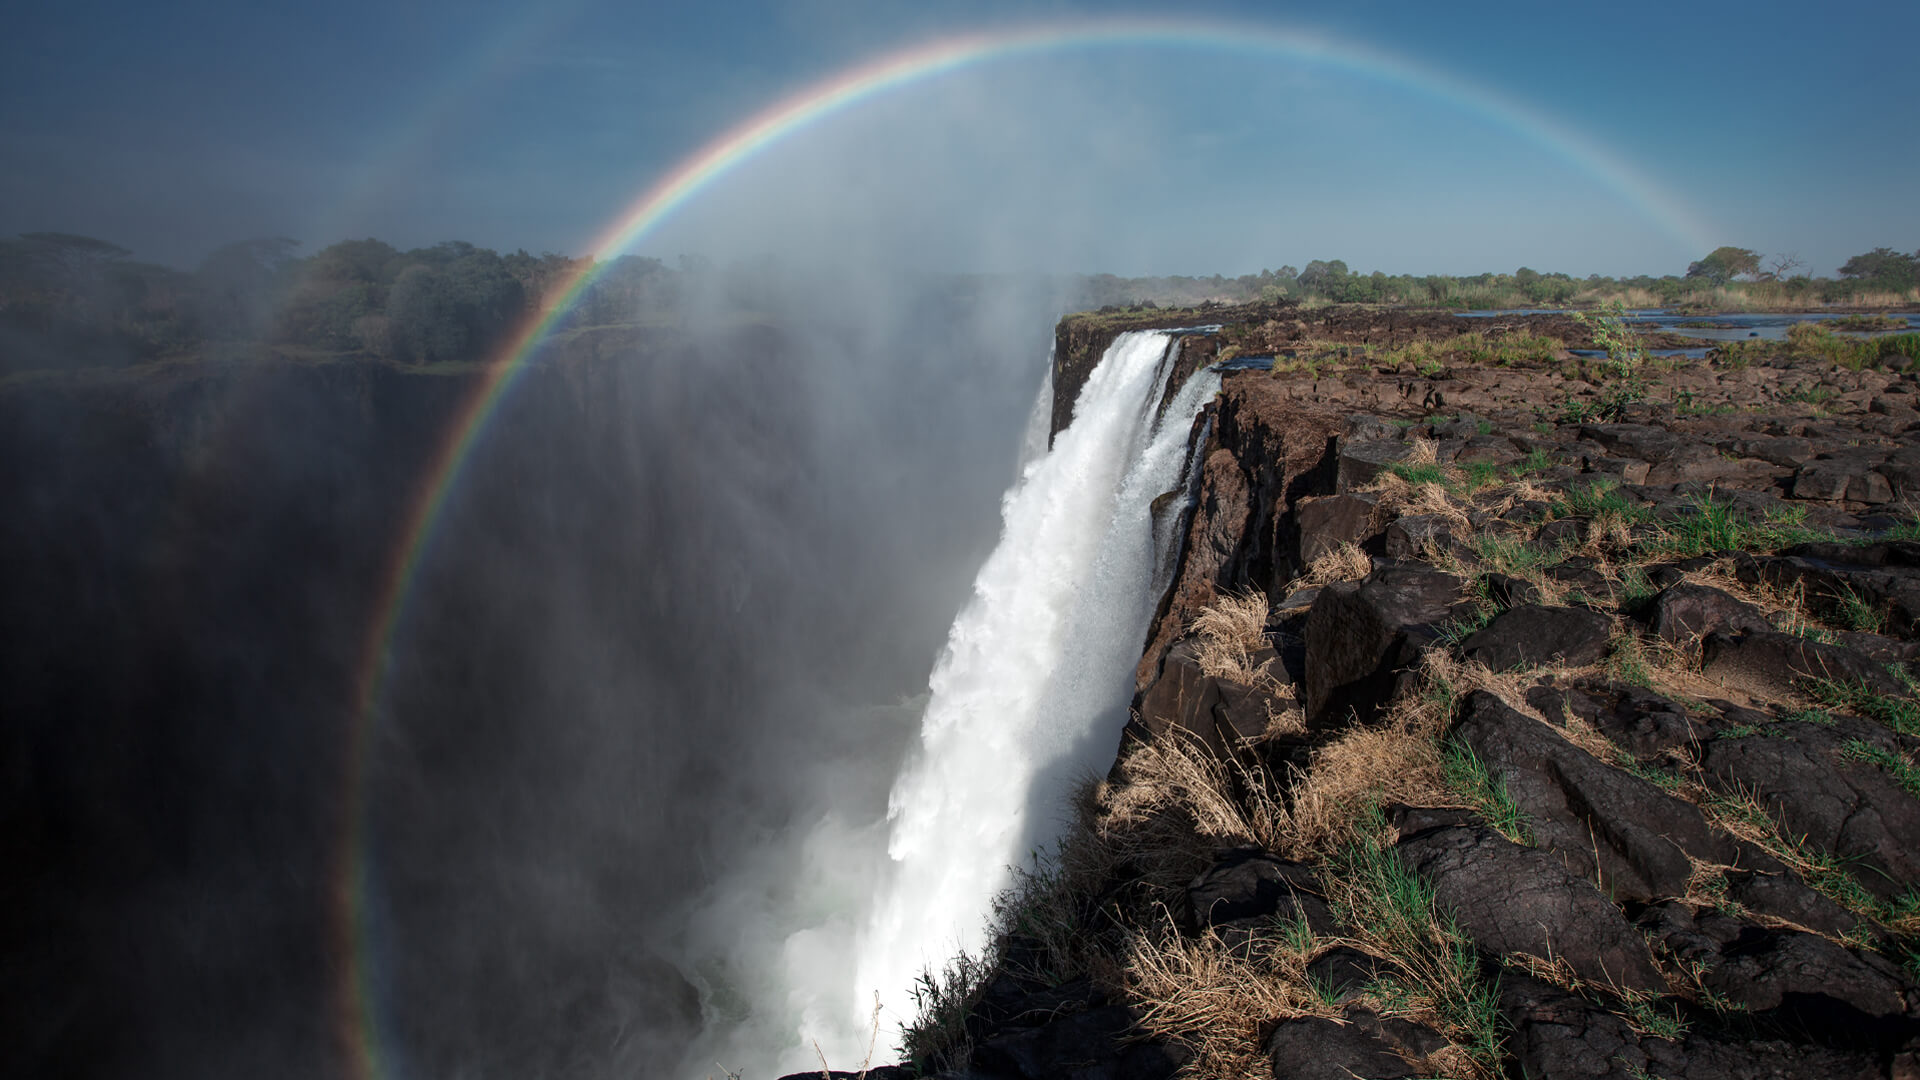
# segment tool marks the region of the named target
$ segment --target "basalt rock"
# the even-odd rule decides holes
[[[1397,851],[1412,869],[1433,884],[1436,901],[1480,949],[1495,956],[1522,954],[1564,962],[1584,981],[1626,993],[1662,993],[1666,986],[1644,941],[1614,905],[1590,881],[1571,874],[1557,856],[1512,843],[1487,827],[1446,826],[1402,838]]]
[[[1778,722],[1759,733],[1737,738],[1719,737],[1703,745],[1699,764],[1707,783],[1724,792],[1757,799],[1789,834],[1837,857],[1856,880],[1871,893],[1890,901],[1920,882],[1920,803],[1880,767],[1851,753],[1848,744],[1857,742],[1887,750],[1896,744],[1891,733],[1875,724],[1841,717],[1832,726],[1792,721]]]
[[[1581,608],[1523,605],[1510,608],[1460,643],[1461,654],[1496,671],[1560,663],[1575,667],[1595,663],[1604,656],[1612,631],[1612,620],[1604,615]]]
[[[1395,691],[1399,676],[1417,660],[1421,650],[1438,639],[1441,626],[1451,618],[1461,603],[1461,579],[1414,563],[1380,567],[1360,582],[1339,582],[1325,587],[1314,602],[1307,619],[1306,710],[1310,724],[1334,724],[1350,712],[1364,721],[1373,718]]]
[[[1655,598],[1649,617],[1650,628],[1656,635],[1670,642],[1680,643],[1718,631],[1748,632],[1773,630],[1773,626],[1759,609],[1719,589],[1700,584],[1678,584],[1664,590]]]
[[[1530,829],[1541,850],[1557,856],[1568,871],[1584,882],[1597,879],[1616,900],[1639,901],[1685,894],[1692,871],[1691,857],[1722,864],[1733,863],[1737,854],[1729,839],[1711,829],[1698,808],[1629,773],[1603,763],[1550,728],[1510,708],[1492,694],[1479,690],[1468,697],[1454,735],[1477,755],[1528,817]]]
[[[1187,889],[1189,921],[1194,930],[1243,931],[1278,920],[1303,922],[1318,935],[1335,934],[1338,924],[1324,897],[1325,889],[1310,867],[1255,849],[1233,852],[1196,878]]]

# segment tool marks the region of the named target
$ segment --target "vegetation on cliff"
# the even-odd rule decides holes
[[[1920,700],[1914,692],[1920,649],[1920,401],[1908,334],[1868,353],[1829,333],[1726,349],[1683,367],[1650,357],[1601,316],[1604,356],[1423,365],[1485,344],[1353,345],[1336,371],[1293,362],[1228,376],[1217,410],[1183,566],[1143,664],[1131,724],[1113,772],[1081,786],[1069,836],[1027,870],[996,912],[992,950],[929,977],[908,1055],[926,1073],[969,1063],[980,1075],[1041,1076],[1070,1059],[1099,1076],[1553,1076],[1684,1077],[1906,1075],[1920,1040]]]

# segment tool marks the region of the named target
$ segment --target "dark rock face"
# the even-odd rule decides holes
[[[1596,877],[1615,898],[1632,902],[1683,894],[1692,871],[1689,855],[1721,863],[1733,861],[1733,845],[1710,829],[1698,808],[1631,774],[1604,764],[1545,726],[1509,708],[1494,695],[1481,691],[1470,695],[1455,734],[1479,756],[1529,818],[1534,838],[1541,848],[1559,856],[1569,871],[1585,881]]]
[[[1375,715],[1395,689],[1392,674],[1414,663],[1422,647],[1437,639],[1439,629],[1460,602],[1461,579],[1422,566],[1394,565],[1379,568],[1362,581],[1329,584],[1315,600],[1307,618],[1306,709],[1310,723],[1332,722],[1351,710],[1365,720]]]
[[[1305,565],[1335,550],[1343,543],[1363,544],[1375,535],[1374,519],[1378,499],[1367,493],[1344,494],[1301,498],[1295,508],[1299,532],[1299,559]]]
[[[1186,1059],[1184,1052],[1172,1044],[1127,1041],[1136,1021],[1132,1011],[1122,1006],[1105,1005],[1062,1016],[1040,1026],[1011,1031],[975,1045],[971,1075],[984,1079],[1027,1080],[1169,1080]]]
[[[1528,692],[1528,702],[1552,720],[1566,713],[1579,717],[1636,758],[1647,758],[1695,744],[1711,735],[1708,727],[1690,716],[1679,704],[1642,687],[1600,679],[1582,679],[1563,691],[1541,687]]]
[[[1247,929],[1273,919],[1302,920],[1317,934],[1335,933],[1337,923],[1324,898],[1324,888],[1308,866],[1256,850],[1234,852],[1197,877],[1187,890],[1190,925],[1195,929]]]
[[[1409,443],[1396,439],[1382,439],[1371,441],[1342,441],[1338,451],[1337,492],[1346,493],[1368,484],[1385,469],[1404,458],[1410,451]]]
[[[1533,1077],[1570,1077],[1612,1080],[1641,1080],[1649,1075],[1688,1080],[1747,1080],[1764,1077],[1780,1080],[1883,1080],[1887,1076],[1876,1054],[1794,1044],[1776,1040],[1730,1041],[1707,1034],[1691,1034],[1682,1041],[1639,1035],[1621,1016],[1575,994],[1531,977],[1510,975],[1501,982],[1500,1006],[1513,1031],[1514,1075]]]
[[[1679,584],[1665,590],[1655,599],[1649,620],[1652,632],[1668,641],[1677,643],[1718,631],[1748,632],[1773,630],[1773,626],[1758,609],[1718,589],[1698,584]]]
[[[1855,600],[1885,618],[1889,632],[1912,637],[1920,623],[1920,542],[1896,541],[1857,546],[1821,543],[1799,544],[1775,556],[1737,555],[1734,571],[1742,581],[1766,583],[1783,588],[1801,585],[1810,597],[1832,604]]]
[[[1702,986],[1745,1009],[1757,1023],[1806,1032],[1815,1042],[1848,1049],[1891,1050],[1920,1036],[1920,988],[1894,964],[1873,952],[1852,950],[1814,933],[1764,927],[1745,919],[1710,911],[1695,912],[1683,903],[1667,902],[1650,908],[1640,916],[1639,925],[1669,953],[1697,971]]]
[[[1920,882],[1920,851],[1913,839],[1920,836],[1920,804],[1892,778],[1871,764],[1849,761],[1844,750],[1851,738],[1887,740],[1891,734],[1865,721],[1841,722],[1832,727],[1798,722],[1779,722],[1762,735],[1714,739],[1704,746],[1700,763],[1707,783],[1722,791],[1755,796],[1789,833],[1841,858],[1859,884],[1883,899],[1892,900],[1905,889]]]
[[[1816,679],[1862,684],[1877,693],[1897,695],[1904,689],[1880,666],[1855,650],[1768,630],[1750,632],[1737,636],[1722,632],[1711,633],[1702,643],[1703,672],[1710,677],[1734,685],[1756,695],[1777,700],[1791,700],[1799,680]]]
[[[1349,1010],[1345,1022],[1316,1017],[1305,1017],[1280,1023],[1266,1044],[1274,1080],[1349,1080],[1359,1077],[1393,1080],[1430,1075],[1417,1065],[1418,1060],[1447,1044],[1438,1034],[1418,1024],[1398,1019],[1382,1019],[1364,1009]]]
[[[1136,673],[1136,689],[1145,690],[1158,677],[1164,654],[1222,588],[1235,589],[1255,584],[1270,590],[1302,568],[1296,505],[1305,496],[1333,492],[1332,438],[1342,422],[1334,411],[1288,400],[1274,380],[1237,380],[1222,394],[1203,462],[1199,501],[1188,527],[1180,566]]]
[[[1485,827],[1447,826],[1401,839],[1398,850],[1413,870],[1433,883],[1436,899],[1478,947],[1494,955],[1522,954],[1564,960],[1582,980],[1624,992],[1663,993],[1666,985],[1643,940],[1615,906],[1588,881],[1572,875],[1555,855],[1516,845]]]
[[[1247,739],[1262,735],[1269,723],[1269,704],[1276,696],[1268,687],[1249,687],[1230,680],[1207,676],[1201,671],[1192,644],[1183,642],[1170,650],[1164,662],[1160,678],[1142,695],[1137,710],[1136,733],[1149,736],[1180,729],[1198,738],[1219,754]],[[1267,670],[1278,679],[1287,673],[1279,663],[1271,663]]]
[[[1496,671],[1560,663],[1578,667],[1599,661],[1605,654],[1612,631],[1612,620],[1599,613],[1582,608],[1520,605],[1495,617],[1488,625],[1466,638],[1460,645],[1463,655]]]

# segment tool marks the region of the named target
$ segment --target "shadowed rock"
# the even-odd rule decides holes
[[[1462,655],[1495,670],[1535,667],[1553,663],[1581,666],[1596,662],[1604,656],[1612,630],[1612,620],[1599,613],[1582,608],[1520,605],[1501,614],[1461,643]]]
[[[1357,1077],[1391,1080],[1429,1075],[1416,1062],[1446,1045],[1445,1039],[1427,1027],[1397,1018],[1383,1019],[1363,1008],[1351,1008],[1344,1022],[1318,1017],[1304,1017],[1280,1023],[1265,1045],[1275,1080],[1352,1080]]]
[[[1134,1031],[1134,1013],[1126,1007],[1110,1004],[1063,1016],[1042,1026],[1014,1031],[975,1045],[969,1074],[981,1080],[1000,1078],[1024,1080],[1168,1080],[1188,1058],[1185,1050],[1173,1043],[1126,1041]]]
[[[1362,581],[1335,583],[1323,589],[1310,610],[1307,621],[1306,708],[1310,723],[1336,722],[1351,709],[1364,721],[1372,718],[1396,690],[1397,675],[1416,661],[1422,648],[1437,639],[1440,625],[1449,620],[1460,601],[1461,579],[1420,565],[1385,565]]]
[[[1536,843],[1559,858],[1568,871],[1584,881],[1597,877],[1617,899],[1637,901],[1683,894],[1692,871],[1690,855],[1718,863],[1731,863],[1737,855],[1730,840],[1710,828],[1698,808],[1629,773],[1606,764],[1571,743],[1550,728],[1510,708],[1492,693],[1477,691],[1468,697],[1454,735],[1471,748],[1526,814]]]
[[[1377,498],[1370,493],[1350,493],[1327,496],[1302,498],[1296,503],[1295,516],[1299,531],[1299,556],[1302,564],[1310,564],[1321,557],[1337,550],[1342,543],[1363,544],[1377,534],[1374,526]]]
[[[1850,760],[1845,747],[1853,739],[1884,748],[1894,744],[1892,733],[1869,722],[1841,717],[1831,726],[1785,721],[1770,725],[1762,735],[1714,739],[1703,746],[1701,767],[1708,784],[1720,790],[1755,797],[1789,834],[1841,858],[1854,878],[1875,895],[1890,901],[1920,880],[1920,803],[1880,768],[1870,763]]]
[[[1663,591],[1654,601],[1649,620],[1652,632],[1670,642],[1679,643],[1717,631],[1773,631],[1773,626],[1759,609],[1719,589],[1699,584],[1679,584]]]
[[[1886,1080],[1877,1055],[1770,1040],[1732,1042],[1704,1033],[1691,1034],[1682,1041],[1639,1035],[1624,1018],[1576,994],[1532,977],[1509,974],[1501,980],[1500,1007],[1511,1028],[1512,1075],[1541,1078],[1569,1077],[1598,1080],[1645,1080],[1648,1076],[1678,1080]]]
[[[1624,992],[1662,993],[1666,986],[1643,940],[1617,908],[1590,883],[1569,873],[1557,856],[1514,844],[1486,827],[1452,826],[1430,830],[1401,840],[1397,850],[1410,867],[1433,884],[1437,902],[1480,949],[1495,955],[1523,954],[1565,961],[1582,980]]]
[[[1276,919],[1303,920],[1317,934],[1332,934],[1338,925],[1324,898],[1324,888],[1310,867],[1257,850],[1244,850],[1232,853],[1198,876],[1187,889],[1190,923],[1194,929],[1244,929]]]
[[[1710,910],[1697,913],[1681,902],[1668,902],[1647,909],[1638,924],[1670,953],[1697,972],[1702,986],[1745,1009],[1756,1021],[1806,1033],[1813,1040],[1831,1046],[1867,1050],[1895,1048],[1920,1035],[1919,989],[1897,965],[1873,952],[1851,950],[1825,937],[1797,930],[1765,928],[1751,921]]]

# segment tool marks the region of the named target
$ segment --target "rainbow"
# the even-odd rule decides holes
[[[336,1023],[352,1076],[371,1079],[391,1073],[382,1060],[369,933],[364,776],[366,746],[387,685],[395,640],[417,574],[433,541],[436,524],[488,423],[553,331],[612,260],[717,181],[783,140],[889,91],[1009,58],[1117,46],[1172,47],[1298,59],[1402,87],[1481,117],[1558,156],[1603,184],[1655,223],[1699,251],[1712,250],[1712,235],[1684,207],[1629,163],[1587,137],[1513,100],[1403,58],[1321,36],[1258,26],[1134,19],[1103,19],[955,36],[892,53],[811,85],[768,107],[704,146],[655,182],[592,243],[591,260],[563,284],[549,306],[516,329],[505,348],[489,361],[434,454],[377,592],[376,612],[358,662],[354,711],[346,752],[343,817],[332,878],[333,942],[340,967]]]

